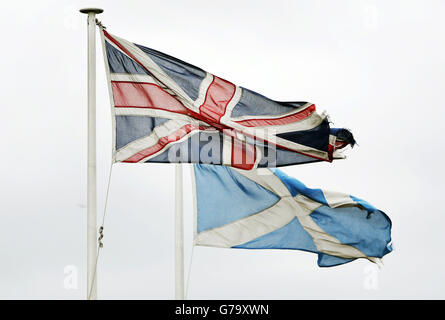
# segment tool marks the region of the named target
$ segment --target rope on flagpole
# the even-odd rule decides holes
[[[98,241],[96,258],[95,262],[93,275],[92,284],[90,291],[88,294],[88,299],[90,299],[92,293],[92,289],[94,286],[96,279],[97,269],[100,252],[103,247],[103,243],[102,240],[104,235],[103,234],[104,227],[108,201],[112,174],[113,165],[114,163],[112,159],[110,166],[107,189],[106,194],[105,202],[101,225],[99,229],[99,234]]]
[[[192,248],[190,260],[188,270],[188,272],[186,286],[184,299],[187,300],[189,287],[191,271],[192,267],[192,263],[194,255],[194,250],[195,246],[193,242],[192,247]]]

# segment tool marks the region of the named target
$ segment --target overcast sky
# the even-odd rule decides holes
[[[357,261],[334,268],[318,268],[315,254],[298,251],[244,250],[195,247],[187,297],[193,299],[284,299],[351,298],[358,299],[423,298],[444,299],[445,261],[443,254],[445,214],[441,201],[444,196],[444,168],[443,106],[445,59],[443,1],[203,1],[11,1],[0,10],[3,45],[1,50],[2,116],[0,131],[3,142],[0,170],[1,217],[0,226],[0,299],[35,298],[80,299],[85,298],[86,260],[86,71],[86,17],[77,11],[81,7],[98,6],[106,10],[99,18],[110,32],[131,41],[168,53],[226,79],[277,100],[309,101],[316,104],[319,111],[326,110],[336,126],[351,128],[359,145],[349,152],[348,160],[288,167],[282,169],[310,186],[345,192],[367,200],[388,214],[393,222],[394,252],[384,257],[384,268],[377,269],[367,261]],[[104,247],[99,264],[98,288],[100,298],[169,299],[174,298],[174,166],[162,164],[118,164],[114,166],[105,229]],[[98,38],[97,65],[98,194],[98,217],[102,216],[111,151],[110,109],[101,48]],[[192,210],[190,176],[185,168],[185,241],[186,272],[189,265],[192,237]],[[78,271],[78,287],[70,290],[64,287],[67,265]]]

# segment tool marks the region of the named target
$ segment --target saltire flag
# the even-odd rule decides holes
[[[207,163],[231,166],[248,170],[258,167],[272,167],[320,161],[331,161],[335,158],[342,158],[338,150],[348,145],[354,145],[355,141],[351,133],[345,129],[331,129],[326,113],[318,114],[315,105],[309,102],[283,102],[275,101],[250,90],[243,88],[192,65],[168,55],[141,45],[135,44],[111,34],[101,28],[102,39],[112,107],[113,145],[113,162],[172,162]]]
[[[318,266],[327,267],[343,264],[362,257],[375,262],[391,251],[391,221],[388,216],[365,201],[350,195],[325,190],[308,188],[302,183],[277,169],[242,170],[221,166],[199,164],[194,166],[195,228],[194,245],[230,248],[259,249],[294,249],[318,253]]]

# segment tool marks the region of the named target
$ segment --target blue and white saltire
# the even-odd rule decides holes
[[[113,146],[113,162],[139,163],[144,162],[174,162],[207,163],[231,166],[247,170],[259,167],[271,167],[331,160],[343,157],[338,151],[348,145],[354,145],[354,138],[347,129],[331,129],[326,113],[317,114],[315,104],[308,102],[285,102],[275,101],[253,91],[243,88],[183,61],[158,51],[131,42],[111,34],[101,28],[102,41],[112,110]],[[179,149],[180,156],[176,156]]]
[[[222,166],[204,165],[194,165],[195,219],[194,245],[231,248],[258,249],[294,249],[318,253],[318,266],[323,267],[334,266],[362,258],[375,262],[391,251],[391,221],[387,215],[364,200],[342,193],[308,188],[301,182],[276,169],[240,170]]]

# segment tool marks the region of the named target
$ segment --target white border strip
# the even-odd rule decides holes
[[[222,135],[223,139],[223,150],[222,155],[223,159],[222,160],[222,164],[227,166],[231,166],[232,162],[232,137],[228,135],[223,133]]]
[[[308,102],[302,106],[297,108],[295,107],[296,109],[289,112],[277,115],[261,115],[255,116],[251,115],[247,115],[234,118],[230,118],[234,121],[256,120],[269,119],[276,119],[289,116],[302,111],[314,104],[312,103]],[[316,111],[313,112],[316,113]]]
[[[176,96],[174,92],[162,84],[157,81],[152,77],[148,75],[132,74],[127,74],[111,73],[111,80],[114,82],[136,83],[149,84],[153,84],[159,87],[166,92],[173,96]]]
[[[201,82],[197,99],[194,101],[193,106],[193,110],[198,113],[199,113],[199,109],[202,104],[204,103],[207,93],[208,89],[212,83],[214,79],[213,75],[207,72],[206,71],[206,76]]]
[[[111,73],[111,80],[114,81],[120,81],[135,82],[152,83],[158,85],[160,84],[154,79],[154,78],[149,75],[143,74],[137,74],[117,73]],[[167,88],[165,86],[159,85],[163,88]]]
[[[230,121],[232,111],[241,98],[242,94],[242,88],[238,86],[235,85],[235,90],[234,95],[226,107],[226,109],[224,115],[221,117],[220,122],[223,122]]]
[[[162,110],[149,108],[128,108],[115,108],[115,114],[118,116],[143,116],[160,117],[172,119],[180,119],[185,121],[189,121],[191,123],[198,123],[204,125],[209,125],[205,123],[183,114],[171,112],[166,110]]]

